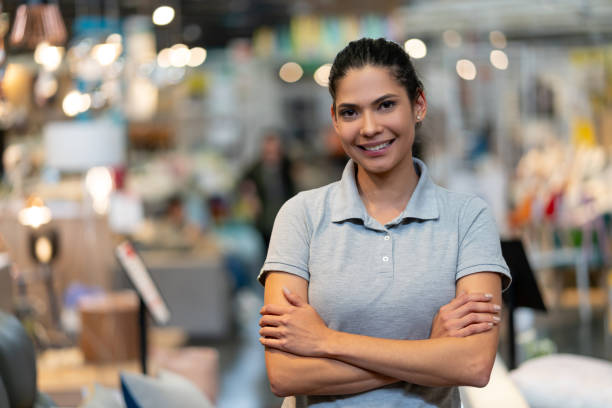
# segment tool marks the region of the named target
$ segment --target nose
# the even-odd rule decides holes
[[[382,131],[382,127],[377,123],[374,112],[369,111],[364,111],[362,118],[362,126],[360,130],[360,135],[367,137],[371,137],[376,135]]]

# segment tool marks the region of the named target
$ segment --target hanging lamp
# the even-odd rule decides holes
[[[63,45],[67,38],[67,31],[57,3],[52,0],[29,0],[17,8],[14,21],[9,40],[11,46],[21,48],[34,49],[40,43],[44,41],[52,45]]]

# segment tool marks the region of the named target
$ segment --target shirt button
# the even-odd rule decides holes
[[[389,261],[389,257],[385,256],[382,258],[383,262],[387,262]]]
[[[387,234],[384,238],[384,240],[388,241],[390,238],[389,234],[388,236]]]

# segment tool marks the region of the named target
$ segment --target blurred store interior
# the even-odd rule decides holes
[[[493,210],[503,241],[518,240],[523,246],[509,248],[509,257],[527,257],[513,272],[517,293],[513,300],[512,331],[503,325],[499,354],[504,365],[491,385],[501,402],[487,405],[464,389],[464,407],[547,406],[605,407],[612,403],[612,39],[612,2],[605,0],[561,0],[553,2],[518,0],[355,0],[238,0],[216,1],[176,0],[1,0],[0,27],[0,310],[0,333],[15,329],[13,315],[26,335],[17,353],[0,345],[12,360],[1,359],[0,375],[13,407],[17,400],[46,406],[121,407],[131,386],[166,399],[175,380],[184,398],[202,398],[218,408],[279,408],[283,401],[269,391],[257,330],[264,289],[256,282],[276,211],[292,194],[337,180],[347,160],[331,126],[327,80],[332,59],[349,41],[363,37],[385,37],[405,46],[423,79],[429,107],[414,153],[425,160],[436,183],[454,190],[473,192],[485,199]],[[146,376],[141,375],[142,333],[147,337]],[[545,405],[555,395],[577,405]],[[149,277],[161,296],[152,295],[143,277]],[[143,306],[137,294],[145,291],[149,297]]]

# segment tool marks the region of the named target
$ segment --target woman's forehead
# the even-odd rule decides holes
[[[378,99],[379,96],[387,94],[395,94],[402,95],[406,94],[404,87],[397,80],[389,68],[367,65],[360,68],[352,68],[338,81],[336,93],[336,103],[340,104],[344,102],[349,103],[355,103]]]

